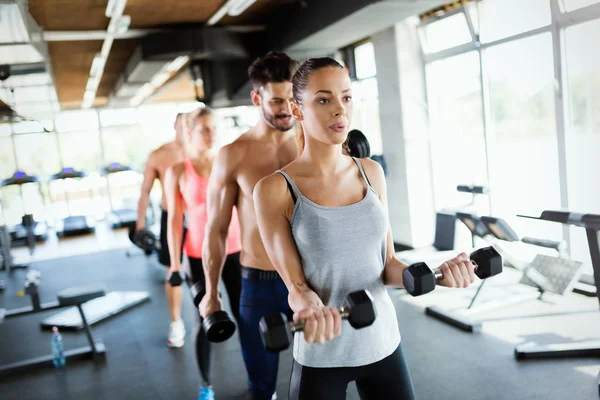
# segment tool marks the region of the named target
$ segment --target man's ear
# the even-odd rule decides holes
[[[292,101],[291,104],[291,110],[293,118],[299,121],[302,121],[303,119],[303,115],[302,110],[301,110],[299,105],[294,101]]]
[[[252,90],[251,93],[251,97],[252,103],[256,106],[260,106],[261,104],[261,96],[258,90]]]

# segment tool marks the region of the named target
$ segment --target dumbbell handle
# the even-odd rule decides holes
[[[433,271],[435,276],[436,281],[439,281],[443,279],[443,273],[441,269],[436,269]],[[477,270],[478,266],[475,262],[471,260],[471,262],[474,266],[475,270]]]
[[[305,321],[301,321],[297,323],[290,323],[290,329],[292,333],[298,332],[303,330],[305,326]],[[342,318],[343,319],[348,319],[350,314],[350,310],[344,307],[341,307],[337,309],[339,311]]]

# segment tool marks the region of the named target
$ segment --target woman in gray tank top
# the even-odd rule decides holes
[[[303,333],[294,336],[294,363],[290,388],[290,399],[345,399],[347,383],[355,380],[361,399],[415,399],[412,383],[402,352],[396,312],[384,285],[403,286],[402,272],[407,266],[395,258],[391,231],[388,220],[385,178],[380,165],[369,159],[357,160],[342,153],[342,143],[346,140],[352,116],[351,84],[347,71],[332,58],[306,60],[294,75],[292,113],[298,124],[298,158],[283,169],[259,182],[253,192],[260,232],[269,257],[289,290],[289,304],[294,313],[294,320],[306,320]],[[373,296],[377,317],[371,326],[358,330],[352,329],[347,321],[342,321],[338,310],[348,293],[367,288]],[[463,253],[442,266],[445,277],[442,286],[465,287],[474,280],[473,266]]]

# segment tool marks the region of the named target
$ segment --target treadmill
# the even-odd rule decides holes
[[[114,209],[110,187],[109,176],[115,174],[128,171],[134,171],[134,169],[128,166],[116,162],[112,162],[101,170],[106,179],[106,185],[108,192],[108,197],[111,211],[108,218],[112,228],[117,229],[125,227],[129,227],[136,224],[137,219],[137,208],[130,208]]]
[[[19,170],[14,173],[12,177],[5,179],[0,182],[0,188],[4,188],[10,186],[18,186],[21,199],[23,205],[24,213],[22,221],[26,222],[26,225],[22,222],[9,228],[9,232],[11,240],[11,246],[24,245],[29,243],[28,237],[29,235],[28,227],[24,226],[31,223],[31,229],[34,242],[42,242],[48,239],[48,227],[45,221],[35,221],[30,214],[27,214],[26,205],[24,199],[22,186],[28,184],[37,184],[42,203],[44,203],[44,197],[42,192],[40,180],[35,176],[28,175],[24,172]]]
[[[95,226],[96,222],[94,217],[90,215],[71,215],[68,192],[67,188],[64,189],[65,198],[67,206],[68,216],[58,221],[55,227],[56,232],[59,237],[63,237],[80,235],[92,233],[95,231]],[[51,182],[59,181],[76,180],[80,181],[88,175],[83,171],[79,171],[69,167],[65,167],[59,172],[51,176],[49,180],[49,190],[51,194]],[[90,198],[94,197],[90,188]]]

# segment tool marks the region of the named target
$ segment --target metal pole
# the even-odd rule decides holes
[[[562,63],[566,58],[564,42],[564,29],[559,26],[559,20],[561,17],[561,11],[557,0],[551,0],[551,7],[552,23],[551,28],[553,48],[555,91],[554,89],[555,111],[555,118],[558,156],[559,176],[559,183],[561,202],[561,208],[565,209],[569,209],[568,185],[567,162],[567,145],[566,141],[567,131],[567,117],[569,113],[566,107],[568,102],[565,102],[564,97],[565,93],[568,93],[568,86],[566,80],[566,67]],[[570,227],[565,224],[562,228],[563,238],[568,243],[570,248],[572,248],[570,237]]]

